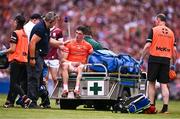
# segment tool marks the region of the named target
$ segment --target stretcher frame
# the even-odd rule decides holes
[[[124,98],[123,96],[123,92],[125,88],[130,90],[130,95],[128,96],[134,95],[139,93],[143,93],[146,94],[146,73],[144,72],[138,72],[138,74],[122,74],[120,70],[124,67],[128,67],[129,66],[125,66],[119,67],[119,68],[118,72],[112,73],[108,73],[108,71],[106,67],[102,64],[85,64],[84,71],[83,73],[82,71],[82,78],[80,82],[80,91],[81,93],[80,98],[75,98],[73,92],[75,86],[76,78],[76,73],[71,73],[69,76],[69,91],[68,96],[67,98],[61,97],[62,89],[62,78],[58,76],[58,82],[53,90],[53,94],[49,97],[52,99],[60,99],[60,108],[65,109],[73,109],[82,104],[85,104],[90,102],[91,106],[89,107],[100,107],[100,106],[96,106],[102,102],[106,105],[101,106],[101,107],[105,108],[110,107],[120,98]],[[94,95],[89,95],[89,86],[88,86],[90,82],[95,82],[94,84],[98,82],[103,82],[104,86],[104,94],[98,95],[100,94]],[[89,66],[99,66],[104,68],[104,72],[95,72],[90,70]],[[134,82],[130,85],[127,84],[127,81]],[[71,104],[68,103],[71,102]]]

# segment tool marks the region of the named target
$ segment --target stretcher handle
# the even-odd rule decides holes
[[[106,77],[108,77],[108,72],[106,66],[100,63],[88,64],[90,63],[84,65],[84,67],[85,71],[87,71],[88,67],[91,66],[100,66],[104,68],[105,72],[99,72],[97,73],[105,74]],[[84,74],[87,73],[88,75],[88,72],[87,72],[83,72]]]
[[[140,77],[140,70],[141,72],[140,68],[133,66],[120,66],[118,72],[118,79],[121,80],[120,76],[136,76]],[[133,68],[138,68],[138,72],[139,70],[138,74],[122,74],[121,71],[122,67]]]

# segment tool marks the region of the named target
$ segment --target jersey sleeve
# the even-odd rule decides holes
[[[13,32],[11,35],[11,37],[10,42],[13,43],[17,44],[18,40],[18,36],[17,36],[16,32]]]
[[[147,40],[146,38],[146,43],[149,42],[151,43],[153,38],[153,29],[151,29],[151,32],[150,30]]]
[[[89,49],[88,52],[90,55],[93,51],[93,48],[89,43],[88,48]]]
[[[40,37],[42,38],[43,37],[43,33],[42,33],[41,29],[35,29],[34,35],[35,34]]]

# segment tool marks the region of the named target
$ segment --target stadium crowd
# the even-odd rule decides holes
[[[66,16],[70,17],[71,32],[73,33],[75,26],[79,25],[84,24],[92,26],[94,35],[93,37],[98,41],[105,47],[113,51],[118,54],[121,53],[126,53],[131,55],[137,60],[140,56],[140,52],[144,45],[149,32],[153,24],[153,20],[155,15],[160,12],[164,12],[168,17],[168,26],[174,31],[176,38],[178,52],[180,51],[180,14],[179,10],[180,6],[180,2],[176,2],[176,0],[50,0],[52,1],[46,0],[2,0],[0,6],[0,15],[2,16],[0,19],[0,26],[2,30],[0,30],[0,49],[4,48],[3,47],[3,43],[6,47],[6,42],[9,40],[11,31],[11,21],[13,16],[17,13],[21,12],[28,18],[33,13],[39,13],[44,14],[51,10],[55,11],[62,16],[62,20]],[[176,68],[178,76],[176,77],[179,79],[174,82],[177,88],[180,89],[180,54],[178,53],[177,66]],[[66,36],[67,33],[67,23],[63,23],[62,28]],[[1,71],[0,75],[6,75],[5,71]],[[147,61],[145,61],[144,66],[147,66]]]

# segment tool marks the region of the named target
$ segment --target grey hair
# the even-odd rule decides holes
[[[54,21],[57,17],[58,19],[58,17],[55,12],[51,11],[52,12],[48,12],[44,17],[44,20],[47,21]]]

